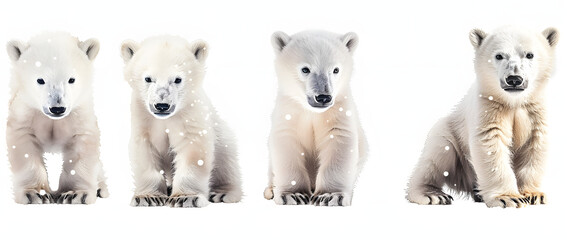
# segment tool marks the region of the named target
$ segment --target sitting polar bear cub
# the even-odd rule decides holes
[[[207,44],[199,40],[190,44],[182,38],[170,36],[151,37],[141,43],[128,40],[123,43],[121,50],[125,65],[125,78],[132,87],[130,156],[135,180],[135,194],[131,202],[131,206],[160,206],[168,204],[173,207],[204,207],[210,202],[224,202],[231,203],[240,201],[242,196],[240,173],[237,163],[235,140],[228,127],[217,115],[202,87],[202,83],[205,72],[205,63],[208,53]]]
[[[37,204],[54,202],[69,204],[90,204],[95,202],[97,197],[107,197],[108,193],[101,162],[99,158],[99,142],[100,135],[93,107],[92,86],[92,62],[99,52],[99,42],[93,38],[82,42],[66,33],[45,33],[34,37],[28,43],[15,40],[7,43],[7,51],[13,63],[11,87],[12,94],[10,100],[6,139],[8,147],[8,156],[13,174],[15,201],[22,204]],[[64,161],[58,189],[55,193],[50,189],[43,157],[45,152],[62,152]]]
[[[367,142],[359,121],[357,112],[349,86],[353,64],[352,55],[358,43],[358,36],[352,32],[342,35],[325,32],[306,31],[290,36],[282,32],[275,32],[272,37],[272,44],[276,53],[275,63],[279,89],[272,117],[272,128],[269,140],[270,159],[269,170],[269,183],[264,193],[265,199],[274,199],[276,204],[291,205],[313,204],[320,206],[350,206],[356,179],[367,157]]]
[[[497,29],[492,35],[476,29],[471,31],[470,40],[476,51],[475,66],[477,81],[453,113],[439,121],[430,132],[421,157],[408,185],[407,198],[410,202],[421,204],[450,204],[453,198],[442,191],[443,186],[447,185],[450,189],[472,195],[477,202],[484,201],[488,207],[521,207],[527,204],[544,204],[547,200],[539,188],[542,176],[546,150],[546,130],[545,107],[543,100],[543,91],[553,70],[554,51],[559,35],[557,29],[549,28],[540,33],[512,27]]]

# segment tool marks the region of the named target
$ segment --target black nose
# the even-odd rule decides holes
[[[154,106],[158,111],[162,112],[167,111],[170,107],[170,105],[166,103],[157,103],[159,104],[155,104]]]
[[[508,76],[506,79],[506,83],[511,86],[518,86],[522,84],[523,80],[523,78],[519,76]]]
[[[332,101],[332,96],[328,95],[319,95],[315,97],[316,102],[326,104]]]
[[[56,115],[60,115],[64,113],[66,110],[66,108],[64,107],[52,107],[48,109],[50,110],[50,112]]]

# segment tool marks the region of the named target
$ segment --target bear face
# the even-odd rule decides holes
[[[201,84],[204,73],[204,64],[208,54],[207,45],[204,41],[198,40],[190,44],[182,38],[170,36],[151,37],[140,44],[134,41],[128,40],[122,44],[122,56],[125,62],[125,79],[128,79],[136,97],[143,103],[150,114],[159,119],[167,119],[183,108],[188,101],[184,100],[194,93],[193,89]]]
[[[298,102],[307,109],[317,112],[323,112],[332,106],[337,95],[348,86],[352,69],[352,55],[358,43],[358,38],[356,34],[350,33],[339,35],[326,32],[303,32],[290,36],[282,32],[275,32],[272,36],[272,44],[276,53],[276,71],[278,75],[280,93],[284,94]]]
[[[82,42],[68,34],[62,33],[44,33],[33,38],[27,43],[15,40],[7,43],[7,51],[13,63],[13,74],[12,89],[18,89],[18,94],[25,94],[25,100],[27,105],[40,111],[46,116],[52,119],[60,119],[70,114],[73,108],[80,106],[91,94],[87,91],[91,91],[92,62],[99,52],[99,42],[95,39],[89,39]]]
[[[524,29],[519,29],[511,27],[506,27],[497,30],[493,33],[489,35],[481,30],[475,29],[471,31],[470,36],[471,43],[476,50],[475,65],[480,82],[480,88],[482,92],[493,95],[500,96],[501,99],[506,99],[512,102],[523,99],[539,89],[543,86],[548,78],[552,68],[554,59],[553,50],[558,40],[558,31],[552,28],[548,28],[541,33],[528,31]]]

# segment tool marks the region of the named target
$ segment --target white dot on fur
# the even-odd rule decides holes
[[[487,152],[488,155],[492,155],[492,152],[490,151]]]
[[[345,96],[344,95],[344,99],[347,99],[349,97]]]
[[[491,60],[489,58],[488,62],[491,63]]]
[[[447,151],[451,148],[448,146],[446,146],[444,147],[445,151]]]
[[[327,123],[329,123],[329,120],[326,120]]]
[[[194,104],[192,103],[189,105],[192,107],[194,107]]]
[[[454,184],[455,188],[457,185],[458,184]]]
[[[448,171],[444,171],[443,175],[446,177],[450,174],[449,173]]]
[[[479,97],[482,97],[482,94],[479,94]]]
[[[42,63],[40,61],[36,61],[35,64],[36,67],[41,67]]]
[[[341,108],[340,106],[339,111],[341,111],[342,113],[343,109],[342,106]]]
[[[188,70],[187,73],[191,74],[193,72],[190,70]]]
[[[185,120],[186,123],[190,122],[188,121],[190,120]]]
[[[179,133],[180,136],[184,136],[184,133],[182,132]]]
[[[291,119],[291,115],[290,114],[286,114],[285,117],[286,120],[290,120]]]
[[[70,173],[71,175],[75,175],[76,173],[76,171],[75,170],[71,170]]]
[[[171,131],[169,129],[165,129],[165,132],[168,133]]]
[[[488,99],[492,101],[493,100],[493,96],[489,96]]]
[[[193,141],[190,141],[190,144],[193,144]]]
[[[349,110],[348,110],[345,112],[346,116],[350,116],[348,117],[352,116],[352,112]]]
[[[306,154],[302,152],[301,155],[302,156],[304,156]]]
[[[199,166],[203,166],[204,162],[203,160],[198,160],[197,163]]]
[[[24,156],[25,158],[29,158],[29,154],[25,154]]]
[[[295,186],[296,185],[296,181],[291,181],[291,185]]]
[[[191,78],[189,78],[189,80],[191,83],[193,79]]]
[[[191,93],[195,93],[195,91],[193,90],[191,90]]]
[[[72,163],[73,161],[74,160],[69,160],[69,163]]]
[[[12,149],[15,149],[17,147],[14,145],[13,144]]]
[[[208,131],[207,130],[203,130],[202,132],[204,135],[208,133]]]
[[[334,137],[334,135],[331,134],[330,137],[332,140]]]
[[[27,59],[26,61],[24,58],[23,63],[27,63]]]
[[[159,172],[162,176],[164,174],[164,170],[160,170]]]
[[[42,188],[39,192],[40,195],[45,195],[46,193],[47,192],[43,189]]]
[[[53,57],[53,60],[57,60],[57,57]]]
[[[219,124],[216,122],[213,124],[216,126]]]
[[[228,145],[225,145],[225,148],[228,148]]]

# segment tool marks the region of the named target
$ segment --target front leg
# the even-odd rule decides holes
[[[320,149],[319,159],[320,163],[319,171],[317,176],[315,192],[311,202],[315,205],[320,206],[351,206],[352,194],[357,171],[357,164],[359,160],[358,143],[358,138],[356,133],[343,129],[337,128],[333,128],[328,134],[320,137],[319,143],[317,148]]]
[[[175,171],[172,183],[172,189],[171,196],[167,199],[167,203],[172,207],[204,207],[208,205],[209,185],[211,174],[214,164],[214,148],[212,140],[196,139],[190,144],[185,141],[184,146],[176,146],[174,159]]]
[[[511,165],[510,152],[509,147],[511,143],[510,133],[492,124],[487,124],[488,128],[479,128],[480,133],[471,139],[471,161],[476,173],[481,197],[488,207],[522,207],[525,203],[524,197],[519,193],[514,172]]]
[[[98,186],[98,179],[100,168],[101,170],[99,155],[99,136],[96,132],[89,134],[85,134],[75,135],[65,146],[63,152],[63,166],[59,182],[59,188],[57,192],[57,203],[64,204],[92,204],[96,202]]]
[[[279,131],[270,135],[269,145],[270,157],[270,178],[270,182],[274,186],[269,186],[265,194],[271,196],[276,204],[281,205],[303,205],[308,204],[311,197],[311,181],[306,165],[306,158],[314,156],[309,152],[305,152],[300,144],[300,142],[293,130]]]
[[[155,153],[149,140],[145,137],[132,136],[130,142],[130,156],[132,168],[134,175],[135,192],[130,205],[133,206],[163,206],[167,199],[167,192],[168,194],[165,178],[161,172],[159,155]]]
[[[544,110],[540,110],[531,114],[533,124],[530,138],[528,140],[517,152],[514,159],[514,170],[516,177],[519,191],[528,201],[530,205],[542,204],[546,203],[547,199],[544,193],[540,191],[541,180],[543,175],[544,169],[546,149],[546,135],[547,137],[546,125],[540,114],[543,114]]]
[[[52,194],[48,182],[48,177],[45,165],[43,159],[43,151],[35,138],[32,134],[26,133],[21,130],[15,130],[8,123],[7,134],[8,156],[13,176],[13,186],[15,202],[21,204],[36,204],[49,203],[53,202]]]

